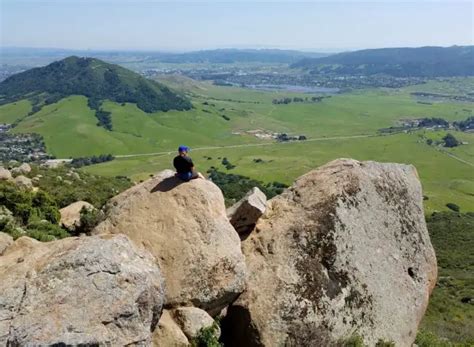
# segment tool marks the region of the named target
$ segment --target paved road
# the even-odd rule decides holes
[[[382,136],[388,136],[386,135],[362,135],[344,136],[332,137],[312,138],[302,141],[274,142],[268,142],[247,144],[220,146],[197,147],[192,149],[193,152],[203,150],[227,149],[230,148],[256,147],[267,146],[281,145],[295,143],[300,143],[321,141],[325,141],[343,139],[349,139],[364,138]],[[149,153],[134,154],[124,155],[115,155],[116,158],[128,158],[146,156],[152,156],[167,155],[172,154],[176,152],[174,149],[170,151],[166,151]]]

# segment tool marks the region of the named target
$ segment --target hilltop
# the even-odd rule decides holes
[[[351,75],[364,75],[385,74],[397,77],[429,77],[452,76],[474,76],[474,46],[453,46],[451,47],[434,47],[369,49],[342,53],[320,58],[306,58],[292,65],[293,68],[302,68],[315,73]]]
[[[120,103],[134,103],[142,110],[148,113],[157,111],[180,110],[190,109],[192,105],[186,98],[173,91],[169,88],[155,81],[148,80],[136,73],[114,64],[110,64],[94,58],[83,58],[72,56],[52,63],[44,67],[34,68],[12,76],[0,83],[0,104],[6,104],[25,99],[30,99],[33,106],[32,113],[39,111],[43,105],[54,103],[66,97],[74,95],[82,95],[88,98],[89,107],[96,110],[96,116],[100,119],[110,116],[100,110],[101,103],[107,99]],[[104,125],[104,119],[100,122]]]

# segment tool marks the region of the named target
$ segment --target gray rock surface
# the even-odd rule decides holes
[[[60,220],[60,224],[68,230],[73,231],[81,226],[80,219],[80,213],[83,207],[89,210],[95,210],[95,207],[91,204],[85,201],[77,201],[61,209],[60,210],[61,219]]]
[[[0,233],[0,256],[4,253],[7,248],[13,244],[13,238],[9,235],[5,233],[1,232]]]
[[[174,172],[167,170],[144,182],[129,189],[110,200],[106,209],[106,219],[96,227],[93,233],[125,233],[134,243],[147,249],[156,257],[165,279],[167,288],[166,299],[167,308],[189,305],[199,307],[213,314],[218,312],[236,298],[245,288],[246,268],[239,237],[226,217],[223,195],[219,188],[211,182],[203,179],[196,179],[185,183],[174,177]]]
[[[301,177],[281,195],[269,200],[266,212],[259,221],[254,231],[243,243],[249,274],[248,288],[229,309],[223,327],[228,346],[329,346],[356,333],[364,338],[366,344],[373,347],[379,339],[395,342],[396,346],[411,346],[414,341],[419,323],[426,309],[430,293],[436,282],[437,272],[436,258],[426,229],[422,201],[422,190],[415,168],[411,166],[340,159],[332,162]]]
[[[237,232],[241,235],[245,235],[251,232],[255,226],[258,220],[263,214],[265,212],[267,199],[264,193],[259,188],[255,187],[250,191],[238,202],[229,208],[227,210],[227,216]]]
[[[87,345],[150,345],[153,331],[159,319],[164,299],[162,278],[153,258],[149,253],[137,249],[125,235],[104,235],[91,237],[69,238],[47,243],[42,243],[27,237],[22,237],[15,241],[0,258],[0,346],[6,346]]]
[[[188,339],[191,340],[197,337],[201,329],[212,327],[215,323],[213,318],[205,311],[198,308],[192,307],[181,307],[173,311],[173,317],[176,322]],[[220,331],[217,327],[216,335],[217,339],[220,335]]]

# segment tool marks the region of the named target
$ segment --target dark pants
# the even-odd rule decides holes
[[[191,180],[192,179],[198,177],[193,172],[189,171],[190,172],[178,173],[177,172],[177,177],[183,181],[187,182]]]

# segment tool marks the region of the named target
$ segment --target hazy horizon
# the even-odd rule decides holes
[[[179,52],[200,50],[232,48],[243,49],[284,49],[323,52],[333,52],[374,48],[468,45],[474,45],[473,2],[423,1],[401,2],[385,0],[371,2],[349,1],[328,3],[319,1],[291,3],[287,1],[277,2],[230,2],[214,1],[200,2],[122,1],[103,0],[99,1],[81,0],[63,1],[1,0],[1,47],[5,48],[14,47],[102,51],[164,51]]]

